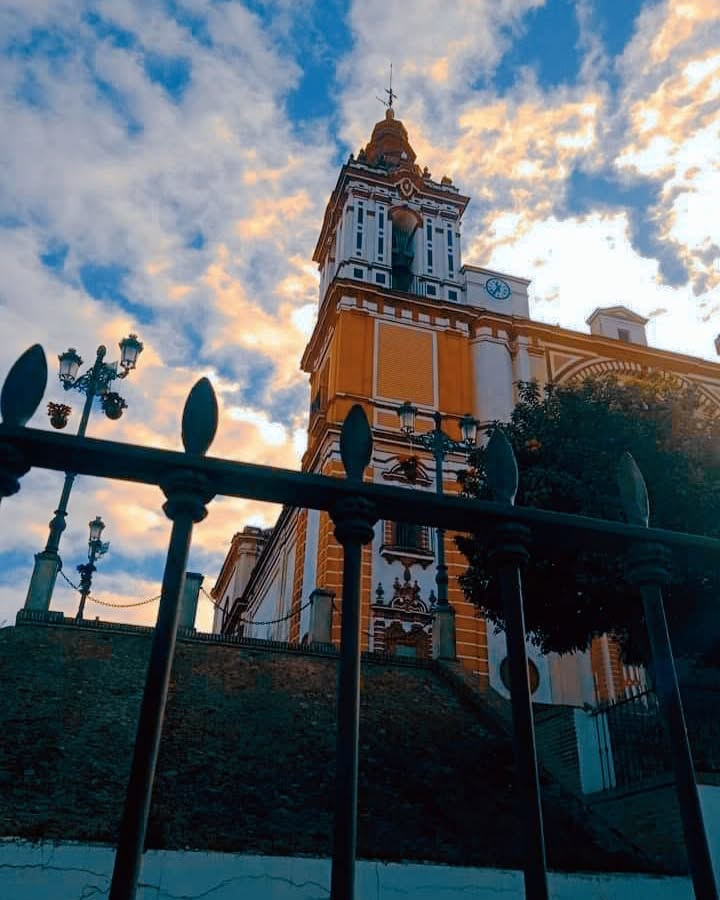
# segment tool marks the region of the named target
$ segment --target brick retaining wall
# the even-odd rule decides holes
[[[336,653],[224,643],[188,638],[178,642],[148,835],[149,846],[295,855],[330,853],[334,778]],[[0,630],[0,729],[0,835],[113,842],[119,820],[151,636],[148,632],[28,623]],[[389,660],[364,661],[362,675],[359,854],[367,858],[433,860],[454,864],[509,867],[521,866],[521,826],[512,799],[512,751],[509,739],[491,716],[486,717],[431,666],[399,665]],[[549,858],[553,867],[578,870],[638,870],[638,863],[619,841],[600,850],[585,827],[551,796],[545,799]]]

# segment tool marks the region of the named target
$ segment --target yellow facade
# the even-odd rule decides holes
[[[434,490],[435,464],[429,453],[411,445],[400,430],[397,409],[407,399],[418,407],[417,432],[431,430],[435,411],[442,413],[444,430],[453,440],[460,440],[459,418],[469,412],[482,423],[510,416],[520,380],[561,383],[587,374],[611,371],[636,374],[653,370],[668,371],[695,385],[710,408],[720,408],[720,366],[646,346],[643,319],[622,306],[598,310],[588,321],[592,333],[584,334],[531,321],[526,280],[461,263],[460,221],[468,200],[447,179],[437,182],[419,169],[402,124],[388,117],[361,154],[344,165],[328,206],[315,254],[321,273],[319,317],[300,364],[309,377],[311,403],[303,470],[344,477],[339,451],[339,430],[352,405],[361,403],[373,429],[374,449],[366,480],[399,482],[411,490]],[[286,510],[237,602],[250,620],[268,618],[267,612],[285,611],[290,621],[289,639],[302,642],[309,635],[308,598],[315,588],[333,593],[332,641],[339,643],[342,608],[342,549],[334,537],[332,522],[326,512]],[[428,653],[436,555],[429,530],[416,533],[413,547],[399,545],[397,523],[380,523],[373,544],[364,548],[362,560],[362,648],[372,650],[382,629],[408,638],[391,646],[422,655]],[[585,683],[573,686],[561,659],[545,659],[530,648],[539,676],[538,700],[579,703],[620,695],[633,677],[620,664],[613,647],[605,642],[588,652]],[[457,580],[467,567],[450,534],[445,537],[450,601],[455,611],[457,659],[498,687],[504,644],[463,596]],[[443,490],[458,491],[457,473],[467,465],[463,453],[449,453],[443,464]],[[272,570],[289,545],[293,579],[284,596],[279,596]],[[401,594],[418,598],[416,622],[400,605]],[[421,477],[406,478],[403,467],[411,457],[418,457]],[[219,600],[231,581],[224,575],[214,592]],[[223,628],[237,630],[238,617],[229,616]]]

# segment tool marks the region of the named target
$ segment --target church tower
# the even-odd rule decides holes
[[[390,108],[375,126],[368,144],[344,164],[327,207],[314,255],[320,271],[320,307],[317,325],[303,356],[302,367],[310,376],[311,400],[308,445],[302,468],[340,476],[339,429],[352,404],[362,402],[374,433],[374,455],[368,475],[377,481],[395,481],[415,490],[434,490],[434,459],[411,444],[401,430],[398,409],[405,400],[417,407],[416,429],[420,432],[433,429],[433,413],[440,411],[447,435],[460,439],[460,419],[469,412],[483,423],[509,414],[513,406],[512,382],[531,373],[515,372],[507,335],[489,324],[475,332],[478,309],[497,310],[504,320],[509,316],[528,317],[527,281],[462,264],[462,217],[470,200],[446,176],[437,180],[418,164],[405,127]],[[363,640],[365,649],[421,656],[430,655],[438,537],[429,529],[392,522],[380,522],[372,546],[365,549],[363,573]],[[486,624],[463,598],[457,579],[467,565],[456,549],[452,535],[445,535],[445,547],[458,657],[479,674],[489,675]],[[309,513],[307,533],[318,533],[316,583],[340,596],[342,555],[327,515]],[[458,491],[457,474],[467,466],[465,453],[449,454],[443,464],[443,490]],[[305,623],[300,616],[298,637],[302,638]],[[339,615],[332,636],[339,640]]]
[[[405,127],[389,106],[366,146],[344,164],[328,203],[314,255],[320,275],[318,320],[300,364],[311,380],[308,442],[302,469],[342,477],[339,444],[340,427],[353,403],[362,403],[374,433],[374,454],[366,477],[402,484],[413,490],[434,490],[435,464],[429,452],[417,448],[400,429],[399,408],[407,400],[417,407],[416,430],[420,433],[434,428],[433,414],[440,411],[447,436],[459,441],[461,417],[469,412],[482,423],[509,416],[514,403],[513,382],[534,376],[529,345],[511,324],[528,320],[527,280],[462,263],[462,219],[469,200],[447,176],[437,179],[418,164]],[[219,602],[231,601],[222,629],[278,639],[302,640],[310,635],[313,590],[334,598],[330,639],[340,642],[342,551],[327,513],[310,510],[284,510],[257,566],[242,586],[242,600],[224,597],[226,579],[222,574],[213,593]],[[437,536],[432,529],[395,522],[379,522],[372,545],[363,549],[363,649],[424,657],[431,655],[436,582]],[[454,620],[457,657],[478,674],[490,676],[487,624],[465,600],[457,580],[467,565],[449,533],[444,542]],[[458,473],[467,468],[466,454],[450,452],[443,463],[443,490],[459,491]],[[240,626],[240,618],[266,622],[284,612],[298,611],[278,627]],[[233,591],[240,592],[235,575]]]
[[[439,412],[446,435],[459,442],[461,419],[469,412],[481,425],[509,418],[515,403],[518,381],[563,382],[594,373],[663,370],[695,383],[716,406],[720,401],[717,365],[647,347],[645,320],[620,304],[594,311],[588,335],[530,320],[527,279],[463,263],[461,220],[470,201],[446,175],[438,179],[418,164],[406,129],[390,105],[365,147],[343,165],[328,203],[314,254],[320,273],[318,318],[300,363],[310,382],[308,440],[302,470],[343,477],[338,440],[342,423],[354,403],[361,403],[373,430],[374,450],[365,478],[418,490],[435,490],[435,463],[430,453],[412,443],[400,427],[399,408],[407,400],[417,408],[416,432],[430,431]],[[255,567],[243,566],[234,542],[212,595],[224,612],[218,616],[217,630],[279,640],[329,640],[339,645],[342,610],[342,553],[327,512],[285,508],[271,533],[265,531]],[[362,647],[367,650],[420,657],[432,654],[438,548],[434,529],[381,520],[362,556]],[[535,701],[577,704],[621,696],[633,681],[606,645],[596,645],[591,652],[563,657],[529,648]],[[507,697],[505,635],[495,633],[462,594],[458,579],[468,565],[447,533],[444,542],[457,659]],[[467,467],[465,452],[449,452],[442,465],[443,491],[459,491],[458,473]]]

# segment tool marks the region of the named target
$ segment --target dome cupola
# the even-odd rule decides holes
[[[417,156],[409,142],[407,130],[401,121],[396,119],[392,108],[388,108],[384,118],[374,126],[370,141],[361,152],[359,157],[371,165],[384,165],[389,168],[397,168],[403,166],[412,167]]]

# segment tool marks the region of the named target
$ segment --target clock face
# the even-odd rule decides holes
[[[490,296],[497,300],[506,300],[511,294],[511,289],[507,282],[497,277],[491,277],[486,282],[485,287]]]

